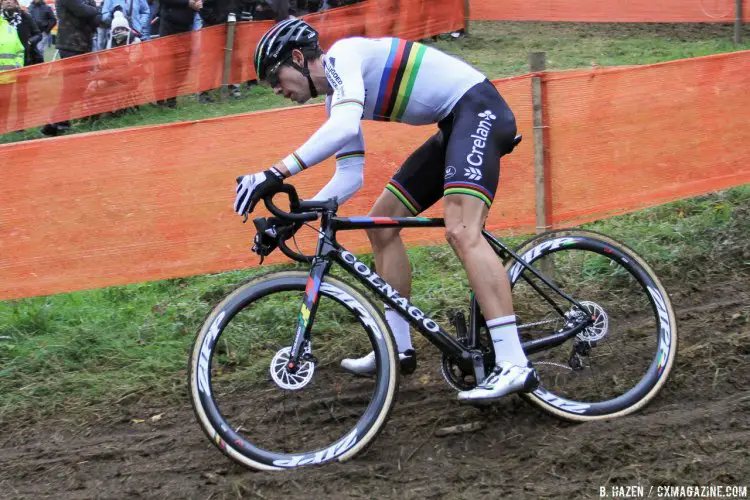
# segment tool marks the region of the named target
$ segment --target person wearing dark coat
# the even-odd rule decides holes
[[[230,12],[235,13],[238,21],[241,20],[241,6],[238,0],[204,0],[203,5],[199,12],[202,22],[203,28],[205,28],[226,23]],[[202,91],[198,97],[199,102],[204,103],[210,103],[215,101],[207,91]],[[241,92],[238,84],[231,84],[229,87],[230,96],[237,98],[241,97]],[[213,80],[213,76],[205,72],[201,76]],[[202,84],[201,87],[208,86]]]
[[[37,48],[39,52],[43,56],[45,49],[50,46],[51,34],[52,29],[57,25],[57,19],[51,7],[44,2],[44,0],[33,0],[29,6],[28,11],[33,18],[42,34],[42,40],[38,43]]]
[[[255,5],[254,20],[274,20],[278,22],[288,18],[290,13],[290,4],[289,0],[257,0]]]
[[[58,16],[59,25],[56,45],[60,53],[61,58],[64,58],[91,52],[93,36],[97,27],[101,22],[101,14],[94,0],[56,0],[56,8]]]
[[[203,0],[160,0],[159,13],[159,37],[189,32],[192,30],[195,13],[203,7]],[[171,81],[169,87],[175,92],[185,80],[189,70],[189,55],[175,53],[171,58],[163,60],[162,64],[168,67]],[[157,101],[157,105],[172,108],[176,108],[176,97],[170,97],[164,100]],[[162,83],[154,81],[155,89]],[[180,61],[180,56],[187,58]]]
[[[57,25],[57,19],[51,7],[42,0],[33,0],[29,6],[28,11],[34,19],[34,20],[41,31],[48,33]]]
[[[59,22],[56,46],[62,59],[76,56],[91,52],[93,47],[93,37],[101,21],[102,16],[94,0],[56,0],[55,4]],[[67,66],[62,75],[63,76],[60,100],[55,112],[65,115],[69,114],[72,105],[83,100],[83,96],[86,86],[80,81],[87,76],[77,72],[70,72],[76,68]],[[68,120],[62,122],[45,125],[41,130],[42,134],[55,136],[71,128]]]
[[[191,31],[196,10],[197,11],[203,7],[203,0],[160,0],[160,22],[159,37]]]

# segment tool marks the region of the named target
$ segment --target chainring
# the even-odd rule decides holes
[[[476,387],[477,384],[475,378],[474,373],[467,373],[463,371],[457,362],[447,355],[443,353],[441,360],[441,373],[447,384],[456,391],[463,391],[470,390]]]

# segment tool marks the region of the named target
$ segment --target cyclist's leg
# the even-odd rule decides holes
[[[461,392],[458,398],[469,400],[495,399],[510,393],[535,387],[536,375],[528,363],[520,343],[515,323],[509,280],[499,259],[481,233],[498,184],[500,157],[511,149],[516,132],[515,117],[490,82],[486,81],[469,90],[453,110],[450,137],[446,144],[446,170],[444,207],[447,240],[463,264],[488,326],[495,350],[496,368],[475,390]]]
[[[489,81],[485,81],[470,89],[457,104],[453,111],[449,138],[446,142],[446,172],[444,184],[444,205],[446,228],[446,238],[464,265],[471,285],[486,319],[508,316],[513,314],[509,281],[501,263],[487,241],[482,237],[481,232],[498,185],[500,170],[500,156],[511,148],[516,134],[515,118],[505,102]]]
[[[509,280],[501,262],[486,240],[482,237],[481,232],[488,213],[488,207],[482,199],[468,194],[447,194],[444,200],[444,214],[446,226],[446,238],[465,268],[471,286],[476,296],[484,315],[487,319],[513,315],[513,310]]]
[[[436,202],[442,195],[442,179],[427,168],[433,165],[443,165],[445,148],[442,133],[438,132],[411,154],[389,182],[369,213],[370,216],[393,217],[402,217],[415,216]],[[400,228],[383,229],[375,228],[366,231],[374,252],[377,272],[404,297],[409,298],[411,291],[411,273],[405,247],[400,236]]]
[[[400,237],[400,228],[368,229],[367,234],[373,249],[376,270],[381,277],[395,288],[401,296],[409,298],[411,290],[411,273],[405,247]],[[371,209],[368,215],[372,217],[412,217],[412,213],[389,189],[385,189]]]
[[[409,157],[388,184],[368,215],[375,217],[404,217],[416,215],[436,202],[442,195],[443,188],[442,175],[435,175],[435,165],[440,170],[444,160],[445,147],[442,135],[439,131]],[[400,228],[377,228],[367,231],[375,256],[376,270],[381,277],[398,291],[401,296],[409,298],[411,290],[411,272],[406,250],[400,236]],[[409,324],[398,312],[385,306],[386,319],[394,335],[399,352],[402,373],[412,373],[416,367],[416,356],[412,348]],[[359,375],[371,375],[375,370],[375,356],[371,353],[361,358],[350,358],[342,360],[341,364],[344,369]]]

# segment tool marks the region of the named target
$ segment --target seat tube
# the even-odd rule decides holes
[[[469,339],[469,346],[473,349],[479,345],[480,328],[484,325],[484,320],[477,300],[473,289],[470,294],[471,300],[470,312]]]

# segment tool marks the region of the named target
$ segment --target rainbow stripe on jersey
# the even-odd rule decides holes
[[[393,39],[390,51],[381,80],[373,118],[380,121],[400,121],[405,113],[427,47],[421,44],[398,39]]]

